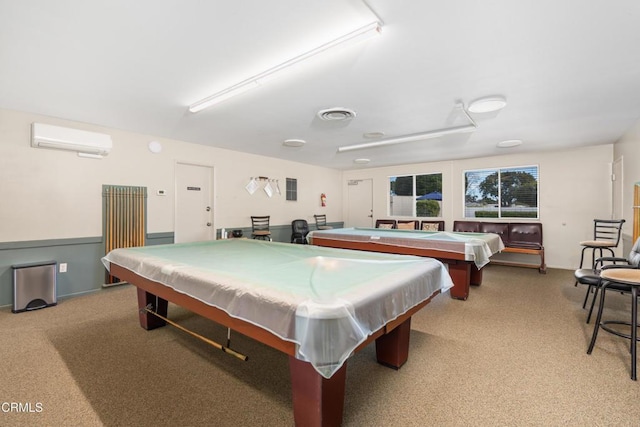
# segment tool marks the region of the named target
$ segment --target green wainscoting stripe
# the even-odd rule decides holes
[[[105,274],[105,269],[100,260],[104,253],[104,245],[102,237],[94,237],[44,240],[0,243],[0,307],[13,305],[12,265],[39,262],[52,260],[67,264],[67,273],[57,273],[57,293],[58,299],[100,290],[104,284]],[[147,234],[147,245],[174,243],[174,232],[161,232]]]
[[[101,243],[103,238],[101,237],[87,237],[81,238],[59,239],[25,241],[13,242],[0,242],[0,251],[4,250],[21,249],[35,248],[59,246],[77,245]]]

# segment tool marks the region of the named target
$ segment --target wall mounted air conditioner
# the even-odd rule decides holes
[[[112,146],[112,141],[109,135],[98,133],[51,125],[38,123],[32,123],[32,135],[31,146],[38,148],[46,148],[63,150],[76,151],[79,156],[85,157],[102,158],[110,153]]]

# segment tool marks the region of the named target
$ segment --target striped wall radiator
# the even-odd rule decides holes
[[[147,191],[146,187],[126,186],[103,185],[103,239],[105,243],[105,254],[114,249],[141,246],[145,246],[146,227]],[[107,273],[105,281],[105,286],[121,283],[119,279]]]

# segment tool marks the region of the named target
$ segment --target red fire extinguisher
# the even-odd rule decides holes
[[[321,201],[321,205],[322,207],[326,207],[326,196],[323,192],[320,197]]]

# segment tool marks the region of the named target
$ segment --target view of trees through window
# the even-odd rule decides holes
[[[389,216],[410,217],[438,217],[441,215],[442,193],[442,174],[438,173],[436,174],[408,175],[404,176],[395,176],[389,177],[390,196],[389,201]]]
[[[538,166],[526,166],[509,168],[482,170],[465,171],[465,218],[487,217],[492,218],[538,218]]]

